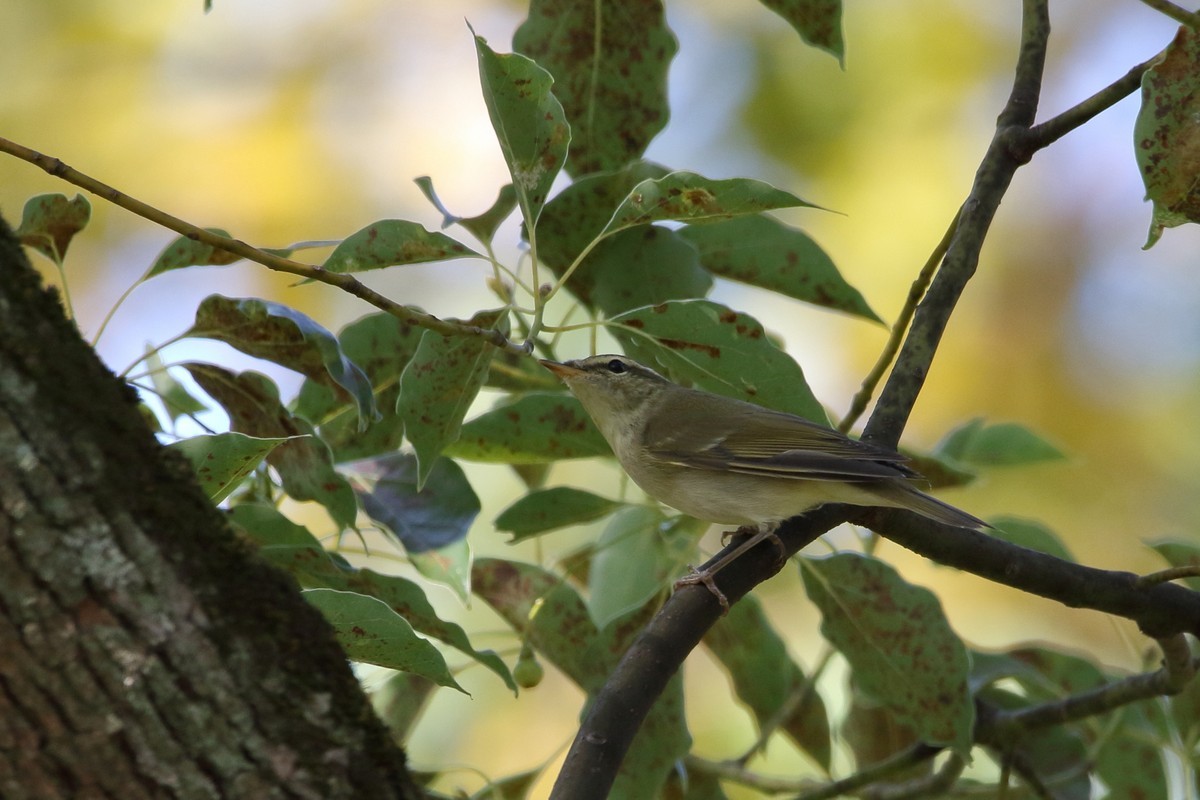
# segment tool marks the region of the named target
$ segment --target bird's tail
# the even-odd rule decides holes
[[[872,487],[872,492],[887,506],[908,509],[938,522],[958,527],[977,530],[983,530],[993,527],[986,522],[951,505],[922,492],[910,484],[898,481],[888,481]]]

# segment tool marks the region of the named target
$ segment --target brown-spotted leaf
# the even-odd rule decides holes
[[[582,458],[611,455],[610,448],[578,401],[572,396],[561,393],[528,393],[500,405],[474,418],[462,426],[459,438],[445,448],[446,455],[467,460],[511,464],[540,464],[565,459]]]
[[[906,583],[891,566],[873,558],[847,553],[820,559],[803,559],[802,568],[806,592],[822,612],[822,635],[848,659],[856,682],[866,694],[892,711],[900,721],[912,727],[926,744],[947,746],[964,755],[971,749],[975,710],[967,684],[969,661],[965,646],[949,626],[938,598],[929,590]]]
[[[482,37],[474,36],[483,96],[505,161],[509,169],[516,197],[527,227],[535,228],[550,189],[566,158],[572,133],[559,100],[551,90],[554,81],[550,73],[520,53],[496,54]]]
[[[200,387],[222,406],[228,414],[234,431],[257,437],[288,439],[267,456],[267,461],[279,473],[285,492],[297,500],[313,500],[325,506],[333,520],[344,528],[353,526],[357,510],[357,503],[349,483],[333,469],[330,449],[315,436],[312,426],[306,421],[291,414],[280,403],[278,389],[268,377],[254,372],[233,373],[218,366],[192,362],[183,365]]]
[[[423,263],[466,257],[483,258],[480,254],[443,233],[429,231],[419,224],[411,221],[391,219],[374,222],[348,237],[336,248],[323,265],[324,269],[337,273],[353,273],[400,265]]]
[[[763,5],[787,21],[796,31],[806,43],[829,53],[838,59],[844,67],[845,52],[841,26],[842,6],[841,0],[760,0]]]
[[[371,383],[361,368],[348,358],[332,333],[304,314],[281,304],[254,298],[227,298],[220,295],[209,295],[198,307],[194,324],[185,335],[222,341],[249,355],[267,360],[296,371],[321,384],[344,391],[357,405],[360,431],[365,429],[367,421],[378,419]]]
[[[513,48],[533,59],[555,77],[554,92],[561,102],[573,130],[567,168],[575,176],[621,167],[639,157],[668,120],[667,71],[679,46],[665,22],[661,0],[609,0],[603,4],[570,0],[532,0],[527,18],[513,36]]]
[[[405,436],[413,446],[418,464],[418,491],[428,476],[435,460],[448,445],[459,438],[462,422],[487,375],[490,361],[497,349],[476,336],[446,336],[427,329],[423,334],[414,354],[401,375],[396,411],[403,421]],[[489,329],[508,323],[503,309],[477,312],[466,324]]]
[[[72,200],[59,193],[34,196],[24,206],[21,224],[13,233],[22,244],[33,248],[61,266],[70,242],[75,234],[84,228],[90,219],[91,207],[89,202],[84,196],[77,194]]]
[[[1135,151],[1149,200],[1153,202],[1153,214],[1148,239],[1144,247],[1149,248],[1160,238],[1164,228],[1200,220],[1200,34],[1184,25],[1164,53],[1160,61],[1144,73],[1142,80],[1142,104],[1134,127]]]
[[[682,300],[633,310],[613,318],[609,323],[610,330],[632,358],[662,371],[675,380],[693,384],[708,391],[799,415],[822,424],[827,423],[827,416],[808,386],[800,366],[768,338],[760,323],[750,316],[706,300]]]

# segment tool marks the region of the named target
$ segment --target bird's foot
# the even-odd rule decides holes
[[[716,598],[722,609],[722,615],[727,614],[731,608],[726,596],[716,585],[713,579],[713,572],[709,570],[698,570],[694,567],[689,565],[688,574],[677,580],[673,585],[676,590],[688,585],[703,585]]]

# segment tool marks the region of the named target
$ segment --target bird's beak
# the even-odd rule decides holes
[[[584,371],[570,364],[541,359],[539,363],[552,372],[561,379],[565,379],[583,374]]]

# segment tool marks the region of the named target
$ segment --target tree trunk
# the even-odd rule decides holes
[[[259,560],[251,548],[237,539],[197,487],[188,465],[160,447],[140,416],[134,394],[106,370],[63,313],[55,293],[44,289],[6,224],[0,219],[0,795],[8,800],[70,798],[420,798],[405,768],[403,757],[369,707],[323,617],[305,603],[290,578]]]

